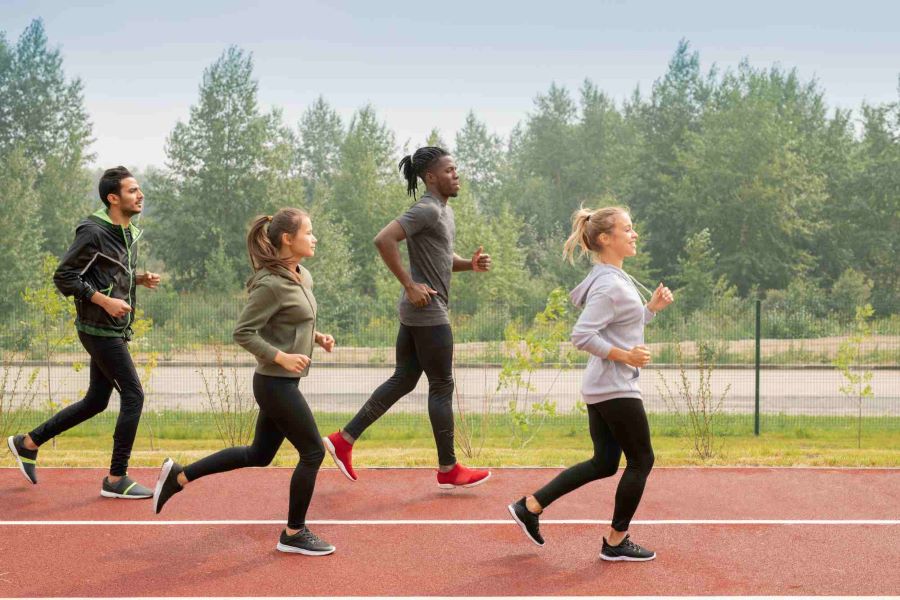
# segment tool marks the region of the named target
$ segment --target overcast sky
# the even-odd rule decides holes
[[[638,84],[644,92],[662,75],[679,40],[685,37],[700,54],[704,71],[714,63],[721,68],[734,67],[745,56],[756,66],[796,67],[803,79],[818,77],[831,106],[857,109],[862,101],[876,103],[896,101],[900,63],[900,2],[802,2],[759,0],[752,2],[515,1],[287,2],[186,1],[120,2],[4,0],[0,8],[0,28],[13,43],[32,19],[43,18],[50,44],[61,48],[67,75],[82,78],[86,105],[92,120],[98,166],[165,164],[164,139],[197,99],[202,72],[232,43],[253,53],[262,107],[282,107],[286,121],[294,126],[308,105],[320,94],[347,120],[358,107],[371,103],[397,136],[398,144],[420,144],[434,126],[450,143],[470,108],[496,132],[505,135],[530,111],[534,96],[556,82],[576,91],[586,77],[621,102]]]

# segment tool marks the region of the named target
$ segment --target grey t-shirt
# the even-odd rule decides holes
[[[399,318],[402,324],[409,326],[427,326],[449,324],[448,306],[453,260],[453,248],[455,237],[455,222],[452,208],[427,192],[397,220],[405,232],[412,280],[418,283],[425,283],[438,292],[425,307],[419,308],[410,303],[404,290],[398,303]]]

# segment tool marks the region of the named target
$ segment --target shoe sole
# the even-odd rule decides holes
[[[623,556],[609,557],[601,553],[600,558],[605,561],[614,562],[644,562],[653,560],[657,557],[654,553],[651,557],[644,558],[640,558]]]
[[[476,482],[467,484],[460,485],[445,483],[439,483],[438,487],[442,489],[467,488],[475,487],[484,483],[492,477],[490,471],[487,476],[480,480]]]
[[[513,503],[507,507],[509,512],[514,520],[519,526],[525,534],[527,538],[533,542],[536,545],[540,547],[544,545],[544,543],[540,542],[531,536],[526,526],[518,517],[515,511]]]
[[[101,490],[100,495],[105,498],[124,499],[148,499],[152,498],[152,495],[129,495],[119,494],[111,492],[105,490]]]
[[[338,458],[335,447],[329,438],[325,437],[322,439],[326,449],[339,469],[344,475],[348,479],[355,482],[356,480],[350,473],[342,461]]]
[[[160,496],[164,482],[167,480],[175,461],[167,457],[163,464],[153,493],[153,508],[154,514],[159,514],[160,510],[158,505]]]
[[[334,546],[330,550],[324,551],[318,551],[303,549],[288,545],[279,542],[276,547],[276,550],[286,553],[299,554],[309,556],[323,556],[332,554],[335,550]]]
[[[14,436],[10,436],[7,438],[7,442],[9,449],[15,458],[18,467],[20,471],[23,475],[32,485],[36,485],[36,481],[33,481],[26,471],[24,465],[18,452],[15,446],[14,440]]]

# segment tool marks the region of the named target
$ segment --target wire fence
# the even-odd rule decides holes
[[[851,307],[820,314],[765,302],[731,299],[727,303],[686,314],[662,313],[648,327],[645,335],[654,360],[640,375],[644,402],[654,428],[673,432],[692,403],[715,415],[723,431],[746,435],[793,427],[816,428],[866,423],[879,428],[900,426],[900,319],[896,313],[877,317]],[[580,385],[587,354],[576,352],[566,338],[576,314],[565,313],[552,331],[532,314],[484,313],[454,317],[455,407],[459,420],[488,420],[506,434],[545,423],[582,428],[585,421]],[[250,385],[256,361],[229,340],[242,301],[239,295],[213,303],[184,297],[167,315],[153,314],[149,307],[131,349],[145,388],[143,426],[164,437],[219,437],[219,418],[252,419],[254,404]],[[88,357],[74,338],[70,315],[38,315],[19,307],[6,315],[0,337],[3,359],[0,381],[0,426],[3,434],[32,427],[68,403],[78,401],[88,386]],[[313,407],[322,429],[342,426],[393,371],[396,320],[360,317],[358,322],[330,329],[327,320],[320,317],[319,330],[333,332],[339,345],[331,355],[317,348],[309,376],[301,382],[301,391]],[[395,429],[419,430],[427,425],[427,379],[423,376],[414,392],[398,402],[381,423]],[[80,428],[111,430],[119,406],[114,397],[107,412]]]

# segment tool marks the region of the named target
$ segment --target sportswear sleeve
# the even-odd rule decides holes
[[[62,258],[54,274],[53,281],[59,291],[65,296],[72,296],[80,300],[89,300],[96,290],[81,277],[94,257],[99,252],[99,248],[94,230],[90,224],[82,223],[76,229],[75,239]]]
[[[406,233],[407,238],[411,237],[433,226],[440,219],[440,210],[433,204],[426,202],[419,201],[411,207],[402,215],[396,219]]]
[[[570,338],[573,345],[580,350],[586,351],[601,358],[607,358],[612,348],[611,344],[602,338],[599,334],[615,317],[615,303],[609,295],[601,291],[592,291],[587,298],[585,306],[574,327]]]
[[[265,285],[256,285],[249,293],[248,301],[239,317],[233,333],[233,338],[236,343],[255,356],[266,362],[272,363],[279,350],[262,338],[259,332],[277,311],[279,307],[275,293],[271,288]]]
[[[656,313],[652,312],[645,304],[643,311],[643,320],[644,324],[648,323],[654,318]]]

